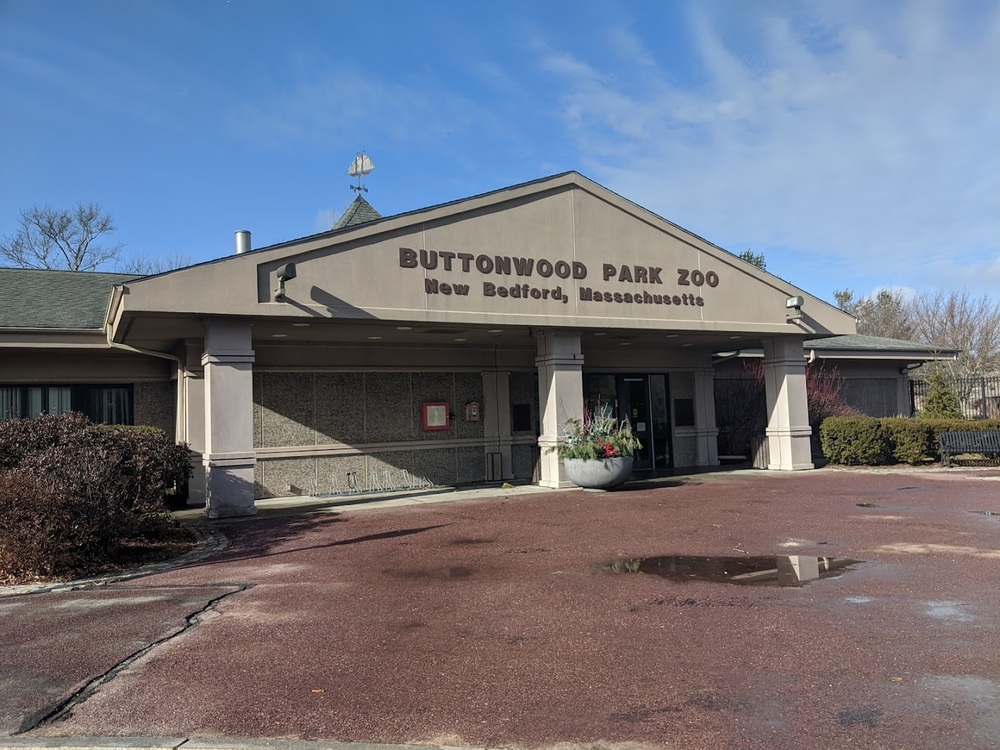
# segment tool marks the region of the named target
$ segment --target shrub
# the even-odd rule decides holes
[[[87,570],[109,558],[117,547],[117,535],[113,533],[114,523],[102,498],[91,496],[80,498],[47,477],[41,477],[27,469],[16,469],[0,475],[0,567],[7,576],[30,577],[61,575]]]
[[[888,432],[892,455],[896,462],[916,465],[933,458],[937,450],[937,443],[934,432],[929,421],[897,417],[881,419],[881,423]]]
[[[824,456],[832,463],[850,465],[879,465],[887,463],[892,454],[888,430],[884,428],[878,419],[869,417],[829,417],[820,426],[820,439]]]
[[[829,418],[821,424],[820,435],[824,454],[831,463],[851,465],[879,465],[892,460],[913,465],[940,459],[940,433],[948,431],[1000,430],[1000,420],[924,419],[855,417],[851,418]]]
[[[927,380],[927,392],[924,397],[922,407],[917,416],[922,419],[954,419],[959,420],[963,419],[963,414],[959,400],[945,378],[938,370],[934,368]]]
[[[0,423],[0,565],[5,573],[25,575],[58,575],[95,567],[114,556],[123,538],[154,535],[167,519],[163,512],[169,492],[186,485],[188,473],[188,451],[185,445],[175,445],[162,431],[154,429],[114,428],[90,424],[84,416],[75,414]],[[21,548],[25,551],[22,560],[13,562]]]
[[[829,417],[860,416],[860,412],[846,403],[840,395],[845,382],[835,366],[828,370],[822,365],[808,364],[806,371],[806,380],[809,423],[815,432],[824,420]]]
[[[59,416],[43,414],[33,419],[20,419],[0,420],[0,472],[16,468],[26,458],[51,448],[78,440],[80,434],[86,430],[89,422],[84,414],[72,413]]]

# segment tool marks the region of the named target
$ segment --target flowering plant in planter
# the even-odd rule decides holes
[[[573,419],[567,421],[566,432],[554,449],[562,459],[585,459],[598,460],[608,458],[631,457],[632,453],[642,447],[640,441],[633,435],[630,424],[626,421],[616,419],[607,413],[595,414],[585,410],[583,420]]]

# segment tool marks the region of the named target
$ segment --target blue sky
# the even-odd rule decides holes
[[[783,2],[750,0],[634,1],[597,0],[409,1],[272,0],[0,0],[0,237],[14,232],[19,210],[37,204],[66,207],[94,199],[113,215],[128,253],[206,260],[232,252],[234,230],[250,229],[257,247],[326,230],[354,197],[346,171],[356,152],[364,149],[376,164],[366,197],[384,215],[421,208],[572,169],[735,253],[748,248],[766,254],[768,269],[824,299],[846,286],[862,294],[884,286],[1000,294],[1000,6],[996,0]]]

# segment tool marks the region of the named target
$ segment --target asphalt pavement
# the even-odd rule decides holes
[[[98,586],[0,597],[0,747],[368,748],[421,747],[906,748],[996,748],[1000,734],[1000,603],[994,595],[1000,569],[1000,470],[827,470],[805,473],[733,472],[640,482],[606,494],[515,488],[433,498],[336,506],[327,501],[277,502],[256,519],[213,522],[206,537],[214,553],[177,568]],[[798,586],[778,586],[782,573],[822,569],[829,558],[858,562]],[[750,558],[777,559],[759,572],[744,572]],[[660,574],[644,573],[641,560],[659,558]],[[714,558],[692,568],[692,558]]]

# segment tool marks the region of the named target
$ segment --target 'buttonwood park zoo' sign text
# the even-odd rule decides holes
[[[501,298],[519,300],[549,300],[555,303],[569,304],[569,295],[560,282],[566,280],[581,282],[589,278],[589,269],[584,262],[419,249],[399,247],[399,266],[405,269],[422,269],[449,275],[447,281],[430,277],[424,277],[425,293],[429,295],[468,297],[479,291],[484,298]],[[719,275],[714,271],[680,268],[668,270],[655,266],[602,263],[600,272],[601,280],[599,288],[577,284],[580,302],[620,305],[687,306],[702,307],[706,304],[702,293],[705,287],[716,288],[720,283]],[[492,280],[465,278],[474,275],[493,277]]]

